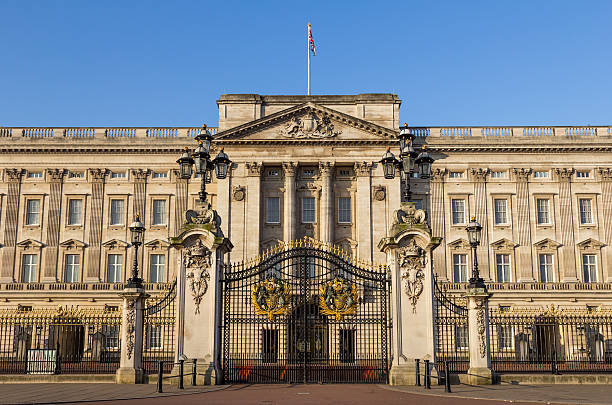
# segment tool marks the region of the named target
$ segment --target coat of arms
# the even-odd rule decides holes
[[[320,118],[312,112],[311,112],[300,118],[294,116],[280,131],[281,135],[288,138],[326,138],[333,137],[341,133],[341,131],[335,130],[333,124],[328,116],[324,116]]]
[[[359,300],[356,285],[341,277],[337,276],[332,280],[328,281],[324,286],[320,287],[320,293],[319,297],[321,309],[321,313],[327,315],[334,315],[336,320],[341,321],[344,316],[351,315],[356,313]]]
[[[251,294],[251,299],[257,315],[266,315],[267,319],[272,321],[276,315],[283,315],[288,312],[291,294],[288,285],[283,284],[281,280],[275,277],[270,277],[256,284],[253,288]]]
[[[200,239],[197,239],[194,245],[186,249],[185,256],[185,265],[187,281],[194,301],[196,314],[200,314],[199,307],[203,297],[207,291],[208,287],[208,283],[210,279],[209,270],[211,266],[211,254],[213,253],[204,246]]]

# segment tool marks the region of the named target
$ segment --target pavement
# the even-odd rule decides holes
[[[517,404],[612,404],[612,385],[503,385],[485,386],[452,385],[452,393],[444,393],[444,386],[432,386],[432,390],[426,390],[422,387],[355,384],[330,385],[247,385],[187,387],[179,391],[176,386],[164,385],[164,393],[157,394],[155,385],[126,385],[106,384],[56,383],[52,384],[0,384],[0,404],[76,403],[83,402],[104,404],[149,405],[178,403],[182,405],[199,404],[247,404],[266,405],[285,404],[298,405],[333,404],[370,405],[375,404],[396,405],[424,405],[429,404],[452,405],[474,404],[491,405],[512,403]]]

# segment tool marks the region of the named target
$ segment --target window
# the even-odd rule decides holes
[[[580,200],[579,198],[580,221],[581,224],[591,224],[593,223],[592,212],[592,200],[590,199],[585,199],[581,198]]]
[[[39,220],[40,216],[40,199],[28,199],[26,203],[26,218],[25,225],[38,225],[40,224]]]
[[[155,283],[165,282],[165,255],[161,254],[152,254],[150,258],[150,282]]]
[[[74,283],[79,281],[80,259],[80,255],[74,254],[66,254],[65,257],[65,269],[64,282],[69,283]]]
[[[37,278],[37,267],[38,255],[34,254],[24,254],[22,260],[23,260],[22,265],[22,282],[29,283],[36,282]]]
[[[505,178],[506,176],[506,172],[504,171],[492,171],[491,174],[491,178]]]
[[[351,218],[351,197],[338,197],[338,223],[351,223],[352,219]]]
[[[537,224],[550,224],[550,209],[549,205],[550,201],[549,199],[536,199],[537,219]]]
[[[119,349],[119,341],[120,337],[119,335],[120,325],[103,325],[102,331],[106,338],[105,347],[107,349]]]
[[[584,276],[584,282],[597,282],[598,278],[597,276],[596,255],[594,254],[583,254],[582,256]]]
[[[533,177],[536,178],[548,178],[549,176],[549,172],[547,171],[535,171]]]
[[[461,171],[453,171],[449,172],[449,178],[463,178],[463,172]]]
[[[345,363],[353,363],[355,360],[355,330],[351,329],[340,329],[339,332],[339,352],[340,362]]]
[[[266,223],[275,224],[280,224],[280,197],[267,197],[266,200]]]
[[[124,172],[116,172],[112,171],[110,177],[112,179],[122,179],[126,178],[126,173]]]
[[[512,349],[513,345],[513,335],[512,326],[506,325],[497,325],[497,337],[498,349]]]
[[[164,179],[168,178],[168,173],[166,172],[153,172],[152,174],[152,178],[155,179]]]
[[[278,351],[279,347],[278,342],[278,335],[279,337],[278,330],[272,329],[262,329],[262,362],[267,363],[276,363],[278,358]]]
[[[452,219],[452,225],[461,224],[465,224],[465,200],[459,199],[454,199],[451,201]]]
[[[503,224],[508,224],[507,209],[507,199],[495,199],[494,201],[495,225]]]
[[[311,178],[314,177],[315,172],[314,169],[304,169],[302,173],[303,173],[303,177],[307,178]]]
[[[456,282],[467,282],[468,280],[467,256],[467,254],[453,254],[453,258],[454,280]]]
[[[576,171],[576,177],[579,178],[589,178],[590,176],[590,172],[588,171]]]
[[[511,282],[510,271],[510,254],[496,254],[497,280],[499,282]]]
[[[279,177],[280,173],[281,172],[277,169],[269,169],[267,172],[267,176],[270,177]]]
[[[117,283],[122,281],[122,274],[123,256],[119,254],[108,254],[108,282],[113,283]]]
[[[124,225],[124,200],[120,199],[111,199],[110,204],[111,213],[110,218],[110,225]]]
[[[150,349],[162,349],[162,325],[154,325],[148,324],[146,330],[146,347]]]
[[[28,171],[27,174],[27,178],[34,179],[42,179],[43,177],[43,173],[41,172],[34,172]]]
[[[468,349],[469,333],[467,325],[455,325],[455,345],[456,349]]]
[[[352,174],[351,173],[350,169],[339,169],[339,176],[344,177],[348,177]]]
[[[153,200],[153,216],[152,225],[166,225],[166,200]]]
[[[303,197],[302,200],[302,223],[315,223],[315,197]]]
[[[75,178],[84,179],[85,177],[85,172],[83,171],[70,171],[68,177],[71,178]]]
[[[539,254],[539,260],[540,278],[541,282],[554,282],[553,261],[553,254]]]
[[[68,204],[68,225],[82,225],[82,211],[83,199],[69,199]]]

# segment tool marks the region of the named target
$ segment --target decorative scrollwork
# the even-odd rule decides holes
[[[211,256],[212,252],[203,245],[199,238],[192,246],[186,249],[185,258],[185,265],[188,283],[194,301],[196,314],[200,313],[199,307],[203,297],[207,291],[208,287],[208,283],[210,279],[209,270],[211,266]]]
[[[485,358],[487,349],[486,339],[485,310],[485,300],[477,300],[475,305],[477,311],[476,315],[478,335],[479,345],[479,353],[481,358]]]
[[[256,314],[266,316],[268,320],[272,321],[276,315],[283,315],[287,314],[289,307],[291,295],[290,289],[288,285],[283,284],[281,280],[275,277],[271,277],[259,282],[252,288],[251,297],[252,303],[255,308]]]
[[[337,275],[333,280],[328,281],[324,286],[320,287],[320,293],[319,297],[322,314],[335,316],[336,320],[341,321],[344,316],[356,314],[359,301],[356,285]]]
[[[127,302],[126,322],[127,324],[127,355],[128,359],[131,359],[134,350],[135,342],[136,316],[136,299],[129,299]]]
[[[423,292],[424,286],[423,282],[425,275],[423,270],[425,266],[426,261],[423,249],[418,246],[413,238],[406,247],[402,248],[399,252],[399,264],[401,271],[401,277],[405,294],[407,295],[412,305],[413,313],[416,313],[416,305],[421,294]]]

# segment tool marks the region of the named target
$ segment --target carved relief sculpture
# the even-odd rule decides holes
[[[399,250],[399,263],[404,293],[408,296],[414,313],[416,313],[416,305],[420,296],[424,289],[423,282],[425,278],[424,269],[426,262],[425,254],[424,250],[417,245],[413,238],[407,246]]]
[[[128,359],[131,359],[134,349],[135,342],[136,314],[136,299],[127,299],[127,311],[126,315],[127,327],[127,355]]]
[[[320,293],[319,298],[321,309],[321,314],[335,316],[336,320],[341,321],[346,315],[352,315],[356,313],[359,300],[356,285],[348,280],[340,276],[336,276],[333,280],[328,281],[324,286],[320,287]]]
[[[334,137],[341,133],[341,131],[335,129],[333,124],[329,116],[325,115],[322,117],[317,116],[314,112],[310,111],[305,115],[300,117],[294,116],[291,119],[279,132],[281,136],[289,138],[327,138]]]
[[[477,320],[477,326],[479,345],[479,351],[481,358],[485,358],[486,354],[486,337],[485,314],[485,300],[476,300]]]
[[[204,246],[200,239],[197,239],[194,245],[185,249],[185,266],[188,284],[195,306],[195,315],[200,313],[199,307],[203,297],[207,291],[210,278],[209,270],[211,266],[211,258],[212,252]]]

